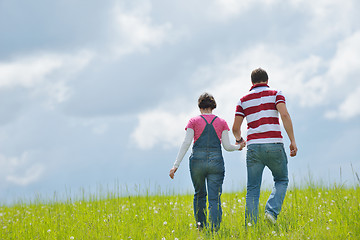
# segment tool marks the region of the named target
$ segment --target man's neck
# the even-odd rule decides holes
[[[261,85],[266,84],[267,86],[268,82],[268,81],[265,82],[253,83],[252,84],[253,86],[263,84]]]
[[[253,84],[250,90],[251,90],[258,87],[269,87],[267,84],[267,82],[260,82],[262,83],[257,83]]]

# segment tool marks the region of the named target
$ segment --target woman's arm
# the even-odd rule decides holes
[[[174,175],[178,168],[185,155],[191,144],[194,137],[194,130],[190,128],[187,128],[186,134],[183,142],[181,146],[177,157],[173,167],[170,171],[169,175],[173,180],[174,176]]]
[[[190,128],[187,128],[186,134],[183,142],[178,153],[176,160],[174,164],[174,167],[178,168],[179,166],[190,146],[194,137],[194,130]]]
[[[230,143],[229,136],[229,132],[228,130],[224,130],[222,133],[222,139],[221,137],[222,143],[222,144],[225,150],[227,151],[242,150],[242,149],[245,145],[245,144],[243,141],[241,144],[237,145],[233,145]]]

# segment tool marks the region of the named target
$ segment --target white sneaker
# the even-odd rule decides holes
[[[269,214],[271,213],[266,212],[265,214],[265,218],[268,222],[272,224],[276,224],[276,220],[273,215]]]

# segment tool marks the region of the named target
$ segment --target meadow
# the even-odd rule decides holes
[[[179,195],[173,194],[143,194],[124,196],[117,192],[110,191],[105,194],[95,194],[91,196],[71,197],[62,201],[38,199],[30,202],[19,202],[12,205],[0,205],[0,239],[128,239],[164,239],[168,240],[185,239],[343,239],[360,239],[360,190],[359,186],[348,188],[340,186],[325,187],[310,185],[302,188],[290,187],[287,193],[281,214],[276,225],[267,224],[261,213],[257,226],[246,227],[244,218],[246,190],[232,193],[222,193],[223,220],[220,231],[213,233],[206,230],[199,232],[196,227],[193,215],[192,194]],[[265,203],[271,191],[263,190],[261,194],[260,205],[260,211],[263,212]]]

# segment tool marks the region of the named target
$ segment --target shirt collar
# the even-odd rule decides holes
[[[254,85],[253,85],[250,90],[250,91],[254,89],[254,88],[261,87],[268,87],[269,89],[269,86],[265,83],[259,83]]]

